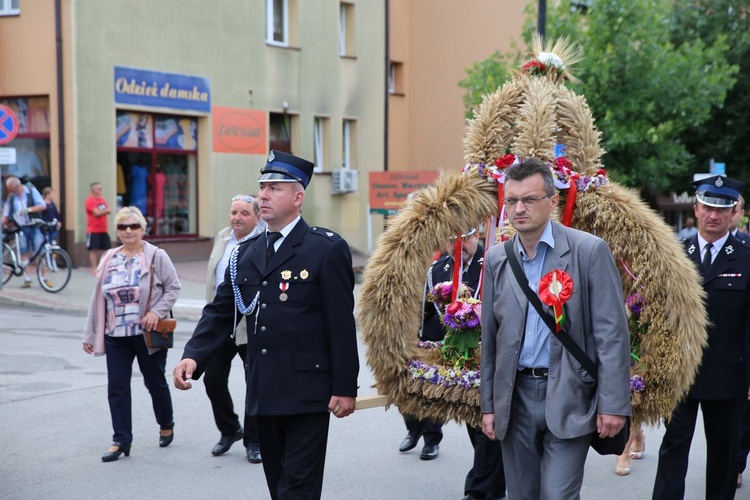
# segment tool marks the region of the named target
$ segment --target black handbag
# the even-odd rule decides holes
[[[597,381],[597,366],[570,336],[565,328],[561,328],[559,332],[556,332],[555,321],[551,315],[545,313],[540,299],[530,288],[524,273],[514,253],[512,240],[507,240],[504,245],[508,261],[518,283],[527,297],[551,332],[556,333],[556,337],[562,343],[593,379]],[[630,417],[626,415],[626,422],[622,429],[613,437],[601,438],[597,432],[593,433],[591,447],[601,455],[619,455],[623,453],[630,436]]]
[[[149,332],[144,332],[145,339],[146,343],[149,348],[172,348],[174,344],[174,331],[176,327],[176,321],[173,317],[172,309],[170,311],[170,318],[160,319],[156,326]],[[151,274],[150,279],[149,295],[147,301],[147,311],[150,311],[151,297],[155,268],[154,263],[155,253],[151,263],[150,270]]]

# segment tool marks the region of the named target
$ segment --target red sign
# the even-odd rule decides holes
[[[212,107],[213,151],[243,154],[257,154],[264,155],[268,154],[267,125],[268,118],[267,112],[240,108],[218,107]]]
[[[437,171],[390,171],[386,172],[369,172],[369,199],[370,211],[384,214],[395,213],[405,205],[409,194],[434,183],[441,174]]]
[[[0,105],[0,145],[6,144],[12,141],[16,136],[19,130],[18,121],[16,116],[12,109],[4,105]]]

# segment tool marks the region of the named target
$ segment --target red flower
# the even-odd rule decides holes
[[[606,170],[602,168],[603,169],[598,169],[596,175],[605,176],[606,176]]]
[[[521,69],[523,73],[533,74],[537,74],[542,73],[546,70],[546,66],[538,60],[532,60],[523,65]]]
[[[515,161],[517,157],[513,154],[508,154],[501,157],[496,160],[495,164],[497,167],[502,169],[511,166]]]
[[[564,168],[567,168],[572,169],[572,164],[565,156],[556,158],[554,164],[556,169],[561,170]]]
[[[462,305],[462,303],[458,301],[450,303],[446,309],[446,312],[452,315],[454,315],[461,309]]]

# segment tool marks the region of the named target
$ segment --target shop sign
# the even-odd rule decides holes
[[[213,107],[212,112],[213,152],[266,155],[268,151],[267,134],[267,128],[268,114],[264,111],[225,107]]]
[[[389,171],[387,172],[369,172],[369,207],[371,213],[392,214],[397,213],[405,204],[409,194],[433,184],[441,174],[437,171]]]
[[[209,112],[211,108],[209,79],[202,77],[161,72],[116,66],[114,70],[114,95],[116,103],[152,107],[167,108],[203,112]]]

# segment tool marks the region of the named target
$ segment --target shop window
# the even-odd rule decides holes
[[[285,113],[269,113],[269,149],[290,153],[292,153],[291,115]]]
[[[16,164],[0,165],[0,172],[4,186],[5,179],[9,176],[17,176],[25,182],[30,181],[40,192],[43,188],[51,185],[50,154],[49,98],[45,97],[15,97],[13,98],[0,98],[0,103],[10,108],[15,115],[18,123],[18,133],[13,141],[2,146],[8,148],[14,148],[16,152]]]
[[[324,117],[314,117],[313,138],[314,142],[313,146],[314,156],[314,172],[318,173],[323,172],[328,164],[329,156],[328,148],[329,140],[329,119]]]
[[[117,111],[117,208],[124,206],[136,206],[142,211],[148,222],[147,236],[170,237],[197,234],[197,128],[197,118],[172,115],[154,115],[145,113]]]
[[[353,161],[356,157],[356,120],[348,119],[344,119],[342,129],[342,168],[354,168]]]
[[[354,10],[355,6],[353,4],[341,2],[340,7],[339,43],[340,53],[342,57],[346,56],[351,57],[355,57],[355,29]]]
[[[19,4],[20,0],[0,0],[0,16],[11,15],[16,15],[20,14],[20,8]]]
[[[388,89],[390,94],[399,95],[404,95],[403,68],[403,63],[391,61],[389,66]]]

